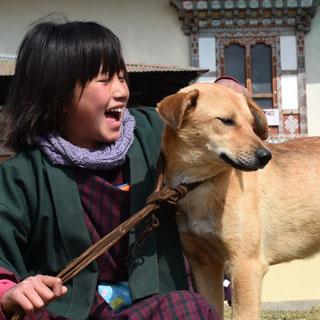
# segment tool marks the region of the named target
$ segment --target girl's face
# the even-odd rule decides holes
[[[111,143],[116,141],[120,136],[123,116],[129,97],[129,90],[125,79],[123,73],[116,74],[111,78],[106,74],[100,74],[86,85],[83,91],[81,86],[78,83],[75,88],[75,92],[72,106],[66,110],[63,134],[64,138],[79,147],[91,149],[99,149],[103,143]]]

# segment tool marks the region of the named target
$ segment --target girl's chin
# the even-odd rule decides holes
[[[108,121],[105,123],[104,131],[105,129],[104,136],[104,137],[110,140],[110,141],[114,140],[113,141],[117,140],[120,136],[121,132],[122,120],[120,121],[110,121],[106,120]]]
[[[120,137],[121,133],[120,129],[119,132],[115,132],[111,134],[106,135],[103,140],[105,144],[106,143],[113,143],[117,141]]]

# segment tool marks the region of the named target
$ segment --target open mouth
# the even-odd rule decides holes
[[[120,108],[115,108],[107,111],[105,112],[105,116],[107,119],[108,120],[112,122],[118,122],[120,121],[123,108],[119,107]]]

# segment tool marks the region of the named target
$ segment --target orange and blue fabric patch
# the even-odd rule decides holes
[[[125,183],[127,184],[123,184],[116,187],[124,191],[130,191],[130,184],[129,183]]]

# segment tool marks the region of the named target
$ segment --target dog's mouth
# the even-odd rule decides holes
[[[220,157],[223,161],[231,166],[236,169],[243,171],[253,171],[264,168],[268,162],[269,162],[272,156],[270,151],[267,149],[262,148],[257,150],[253,157],[242,156],[236,161],[232,159],[225,153],[220,153]]]
[[[223,161],[231,166],[236,169],[244,171],[254,171],[259,169],[252,166],[244,165],[243,163],[239,162],[239,163],[234,161],[230,158],[224,153],[223,152],[220,156],[220,157]]]

